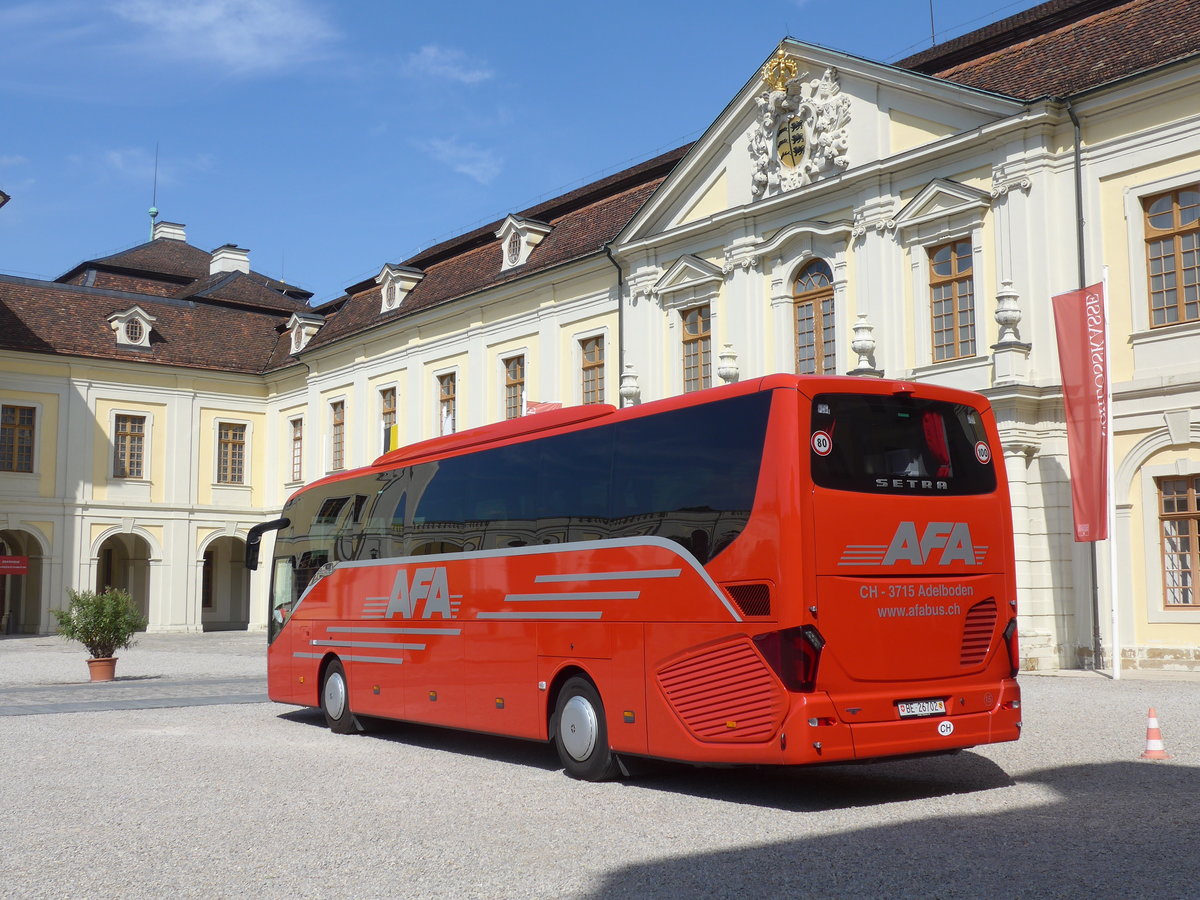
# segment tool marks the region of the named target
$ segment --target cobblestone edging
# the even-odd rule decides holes
[[[242,676],[181,680],[159,677],[142,678],[94,684],[90,683],[0,687],[0,716],[33,715],[63,713],[268,702],[265,678],[258,676]]]

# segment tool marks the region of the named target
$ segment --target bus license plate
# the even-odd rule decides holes
[[[898,701],[899,714],[902,718],[941,715],[945,715],[945,703],[943,699],[919,699],[919,700]]]

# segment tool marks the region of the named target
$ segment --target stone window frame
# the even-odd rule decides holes
[[[153,453],[154,413],[148,410],[124,407],[110,409],[108,415],[108,435],[111,448],[108,470],[108,481],[119,484],[150,484],[152,480],[150,475],[152,471]],[[116,474],[117,450],[117,416],[135,417],[143,419],[142,475],[138,476],[122,476]]]
[[[576,403],[583,405],[608,402],[606,399],[610,393],[607,385],[610,344],[607,328],[598,328],[572,334],[572,355],[573,363],[572,370],[575,374],[573,387]],[[599,370],[596,385],[597,397],[591,401],[586,399],[585,385],[587,364],[583,343],[597,339],[601,341],[601,361],[591,367]]]
[[[1172,463],[1141,467],[1139,472],[1142,516],[1142,541],[1144,568],[1143,592],[1146,599],[1146,619],[1149,624],[1195,624],[1200,621],[1200,606],[1176,607],[1168,608],[1165,603],[1158,498],[1158,478],[1200,476],[1200,459],[1182,459]]]
[[[250,420],[232,416],[218,415],[213,420],[213,456],[212,483],[214,487],[225,489],[251,488],[253,482],[253,474],[251,465],[253,441],[253,424]],[[239,426],[244,429],[242,433],[242,481],[219,481],[221,465],[222,447],[221,427],[225,425]]]
[[[1151,326],[1150,309],[1144,202],[1148,198],[1200,183],[1200,168],[1183,173],[1128,187],[1124,191],[1125,218],[1128,225],[1127,231],[1128,263],[1130,276],[1128,286],[1132,327],[1130,342],[1135,347],[1182,334],[1192,334],[1200,330],[1200,319],[1161,326]]]
[[[32,432],[31,461],[31,467],[30,471],[16,470],[3,470],[0,474],[7,478],[36,478],[40,476],[39,457],[38,449],[41,445],[44,417],[44,406],[40,401],[11,399],[5,401],[0,405],[18,408],[30,408],[34,410]]]
[[[287,416],[288,468],[290,479],[285,483],[290,484],[302,484],[304,477],[304,461],[305,419],[304,415]],[[298,436],[295,426],[298,422],[300,428]]]

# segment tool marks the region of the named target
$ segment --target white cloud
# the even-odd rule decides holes
[[[179,157],[163,152],[157,162],[157,176],[154,148],[122,147],[102,151],[97,155],[75,155],[69,158],[75,165],[89,169],[98,170],[123,182],[152,187],[156,178],[159,187],[185,183],[198,173],[207,172],[213,168],[213,158],[208,153]]]
[[[129,23],[144,30],[137,42],[152,53],[171,59],[187,59],[218,64],[237,73],[277,70],[309,62],[336,34],[335,28],[306,0],[175,0],[166,4],[160,0],[118,0],[111,5],[112,12]]]
[[[414,76],[436,78],[469,85],[492,79],[494,73],[484,62],[473,60],[462,50],[434,45],[425,45],[417,52],[408,56],[404,63],[403,69],[405,73]]]
[[[503,159],[490,150],[450,139],[435,139],[418,142],[418,147],[434,159],[449,166],[453,171],[467,176],[483,185],[490,184],[503,169]]]

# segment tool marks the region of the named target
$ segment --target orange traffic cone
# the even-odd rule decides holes
[[[1145,751],[1141,754],[1140,758],[1145,759],[1158,760],[1171,759],[1170,755],[1165,752],[1164,746],[1155,708],[1151,707],[1148,712],[1147,737],[1147,746]]]

